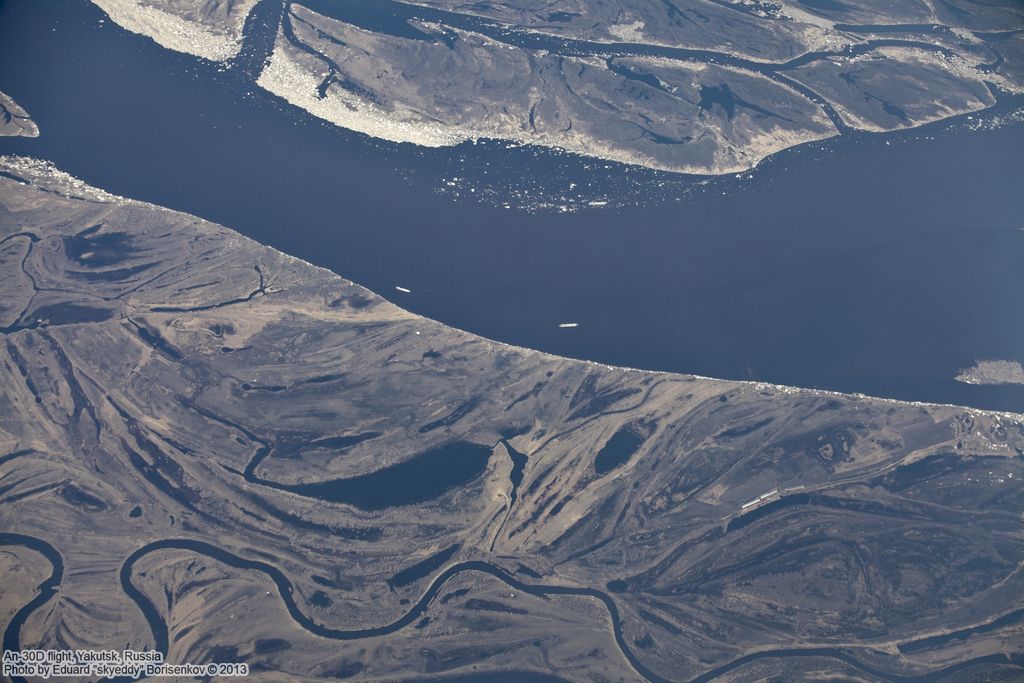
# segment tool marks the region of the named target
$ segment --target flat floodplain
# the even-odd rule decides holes
[[[3,139],[0,151],[47,159],[94,186],[212,219],[270,246],[345,275],[377,292],[394,292],[398,283],[412,291],[392,295],[401,306],[439,321],[505,342],[603,363],[1017,411],[1024,410],[1024,387],[971,385],[955,381],[957,373],[983,359],[1024,360],[1024,229],[1006,217],[1024,215],[1024,199],[1016,186],[1024,173],[1024,126],[974,126],[965,118],[896,133],[847,135],[776,154],[752,174],[711,180],[648,171],[566,154],[487,142],[434,150],[378,142],[315,119],[256,87],[241,70],[162,50],[150,40],[122,31],[88,3],[57,6],[8,1],[0,9],[0,38],[19,66],[0,71],[0,88],[27,110],[41,130],[39,139]],[[582,210],[561,213],[549,196],[536,211],[525,197],[538,179],[547,187],[572,187]],[[490,185],[453,192],[462,172],[489,169]],[[971,119],[986,122],[1021,105],[1009,100]],[[509,201],[475,199],[503,192]],[[559,328],[565,320],[578,321],[578,328]]]

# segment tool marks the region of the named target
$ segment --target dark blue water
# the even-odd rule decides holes
[[[489,446],[463,442],[455,442],[431,450],[394,465],[355,477],[313,483],[287,485],[256,478],[252,480],[265,485],[325,501],[351,504],[366,510],[380,510],[436,498],[447,491],[470,482],[482,475],[485,470],[491,450]]]
[[[242,73],[164,50],[147,39],[122,31],[88,3],[9,1],[0,4],[0,43],[11,58],[0,64],[0,88],[26,108],[42,129],[39,140],[0,139],[0,152],[34,155],[111,192],[191,212],[344,275],[423,315],[502,341],[620,365],[1024,411],[1024,387],[968,387],[951,378],[979,358],[1024,359],[1024,195],[1018,189],[1024,170],[1024,126],[974,132],[947,123],[890,136],[855,136],[776,155],[749,180],[716,181],[696,192],[689,180],[565,155],[487,144],[430,151],[376,142],[319,121],[254,87]],[[523,188],[574,182],[598,196],[611,194],[617,208],[571,214],[531,213],[437,193],[443,179],[460,172],[482,179],[486,170],[492,187]],[[577,329],[558,329],[562,321],[580,322]],[[413,289],[409,296],[394,291],[395,284]]]
[[[645,438],[624,427],[616,432],[604,445],[599,451],[595,459],[594,466],[597,474],[604,474],[626,463],[644,442]]]
[[[62,582],[64,571],[64,563],[59,551],[47,542],[36,538],[20,534],[0,532],[0,546],[23,546],[42,554],[51,565],[51,575],[38,585],[36,594],[13,614],[3,630],[3,650],[9,652],[16,652],[22,648],[21,630],[31,614],[44,605],[55,595]],[[16,683],[27,683],[26,678],[16,676],[11,679]],[[35,643],[25,643],[26,648],[35,646]]]

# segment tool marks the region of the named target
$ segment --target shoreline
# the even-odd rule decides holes
[[[321,274],[356,287],[382,300],[408,317],[455,331],[485,343],[551,359],[576,362],[600,368],[652,375],[662,375],[751,388],[759,390],[773,390],[781,393],[839,397],[854,400],[866,400],[896,405],[963,410],[971,414],[999,417],[1024,426],[1024,413],[983,409],[951,403],[907,400],[861,393],[804,387],[754,380],[738,380],[710,377],[696,374],[654,370],[609,364],[582,358],[551,353],[488,338],[472,332],[413,313],[385,296],[325,267],[319,266],[261,243],[230,228],[194,215],[142,201],[115,195],[90,185],[61,170],[51,162],[31,157],[12,155],[0,155],[0,171],[22,173],[21,182],[38,187],[37,180],[57,184],[62,184],[73,192],[79,192],[87,199],[123,205],[138,205],[187,216],[227,231],[233,238],[249,241],[290,261],[299,263]],[[43,185],[42,189],[54,190]]]

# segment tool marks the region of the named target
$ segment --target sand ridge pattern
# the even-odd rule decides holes
[[[364,0],[350,2],[271,0],[238,4],[176,0],[95,0],[116,22],[174,49],[241,66],[259,86],[321,119],[374,138],[429,147],[452,146],[484,138],[538,146],[675,173],[718,175],[746,171],[780,150],[846,133],[900,130],[987,109],[1002,96],[1024,93],[1023,10],[1011,0],[986,6],[961,0],[934,9],[923,1],[883,7],[869,0],[847,3],[736,3],[707,0],[678,2],[575,0],[493,2]]]
[[[500,670],[592,679],[686,681],[718,675],[822,675],[915,680],[952,669],[983,677],[1020,674],[1019,611],[1024,418],[1018,415],[607,367],[498,344],[413,315],[350,282],[189,215],[109,195],[39,162],[7,156],[0,177],[0,518],[5,572],[25,577],[4,586],[5,636],[29,648],[165,648],[170,662],[243,661],[275,677],[387,679]]]

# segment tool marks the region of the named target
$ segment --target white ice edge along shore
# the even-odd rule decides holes
[[[25,184],[56,191],[65,196],[89,201],[139,206],[191,217],[205,226],[224,231],[233,239],[252,243],[277,254],[288,261],[299,264],[321,275],[328,281],[338,281],[358,288],[381,299],[409,319],[449,329],[477,340],[487,346],[511,349],[527,354],[537,354],[550,359],[576,362],[605,369],[647,374],[673,376],[779,393],[838,397],[853,401],[871,401],[894,405],[960,410],[973,415],[994,417],[1024,427],[1024,413],[980,409],[954,404],[917,401],[871,396],[861,393],[797,387],[760,381],[722,379],[693,374],[644,369],[611,365],[590,360],[559,355],[493,340],[465,330],[412,313],[381,295],[332,271],[253,240],[232,229],[196,216],[157,205],[112,194],[97,188],[59,169],[50,162],[30,157],[0,155],[0,171],[20,177]]]
[[[237,36],[217,31],[201,23],[188,20],[153,6],[145,5],[133,0],[92,0],[113,22],[130,32],[148,37],[165,48],[218,62],[223,62],[237,55],[242,48],[241,27],[237,28]]]

